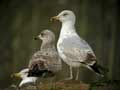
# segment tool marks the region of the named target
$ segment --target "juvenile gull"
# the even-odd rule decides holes
[[[45,30],[41,32],[39,36],[38,34],[38,37],[34,39],[41,40],[42,40],[42,42],[40,50],[33,54],[32,58],[31,59],[28,68],[29,66],[29,72],[28,76],[41,76],[43,77],[54,76],[54,74],[58,72],[60,69],[61,71],[61,60],[56,50],[55,45],[55,36],[53,32],[49,30]]]
[[[84,66],[95,72],[95,73],[100,75],[100,71],[99,71],[96,59],[96,57],[93,51],[86,41],[81,38],[76,32],[75,25],[74,25],[76,20],[76,16],[75,15],[72,11],[69,10],[65,10],[61,12],[56,16],[52,17],[51,20],[58,20],[63,23],[62,24],[61,30],[57,44],[57,49],[60,56],[63,60],[64,62],[70,66],[70,77],[67,79],[73,79],[73,74],[72,69],[73,67],[77,68],[76,80],[78,80],[79,74],[79,68],[80,66]]]
[[[22,70],[18,73],[16,73],[13,75],[11,76],[14,76],[22,78],[22,80],[19,85],[19,87],[23,87],[22,86],[30,83],[35,84],[39,76],[40,77],[42,78],[54,76],[57,72],[61,70],[61,61],[55,47],[55,36],[53,32],[49,30],[45,30],[41,32],[39,36],[34,39],[40,40],[41,38],[42,42],[40,50],[33,54],[31,59],[30,60],[28,67],[28,68]]]

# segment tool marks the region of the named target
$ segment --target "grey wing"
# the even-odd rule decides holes
[[[94,52],[93,51],[86,41],[77,36],[72,36],[68,38],[65,38],[62,43],[62,46],[60,47],[63,47],[63,52],[65,56],[67,56],[68,59],[71,59],[71,61],[76,62],[83,62],[91,65],[95,63],[96,62],[96,58]]]
[[[89,50],[93,52],[93,51],[87,42],[78,36],[76,35],[72,36],[68,38],[64,38],[63,40],[63,44],[65,48],[66,47],[70,46],[70,48],[73,47],[79,48],[83,50]]]

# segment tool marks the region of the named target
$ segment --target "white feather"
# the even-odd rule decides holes
[[[22,80],[19,85],[19,87],[20,87],[25,84],[30,83],[35,83],[37,79],[37,77],[27,77],[23,79]]]

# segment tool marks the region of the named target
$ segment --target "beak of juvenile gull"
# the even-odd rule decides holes
[[[59,21],[59,17],[58,16],[54,16],[50,18],[50,21],[54,21],[55,20]]]

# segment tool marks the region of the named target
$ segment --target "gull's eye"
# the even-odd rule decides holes
[[[67,16],[69,14],[65,13],[64,12],[63,16]]]

